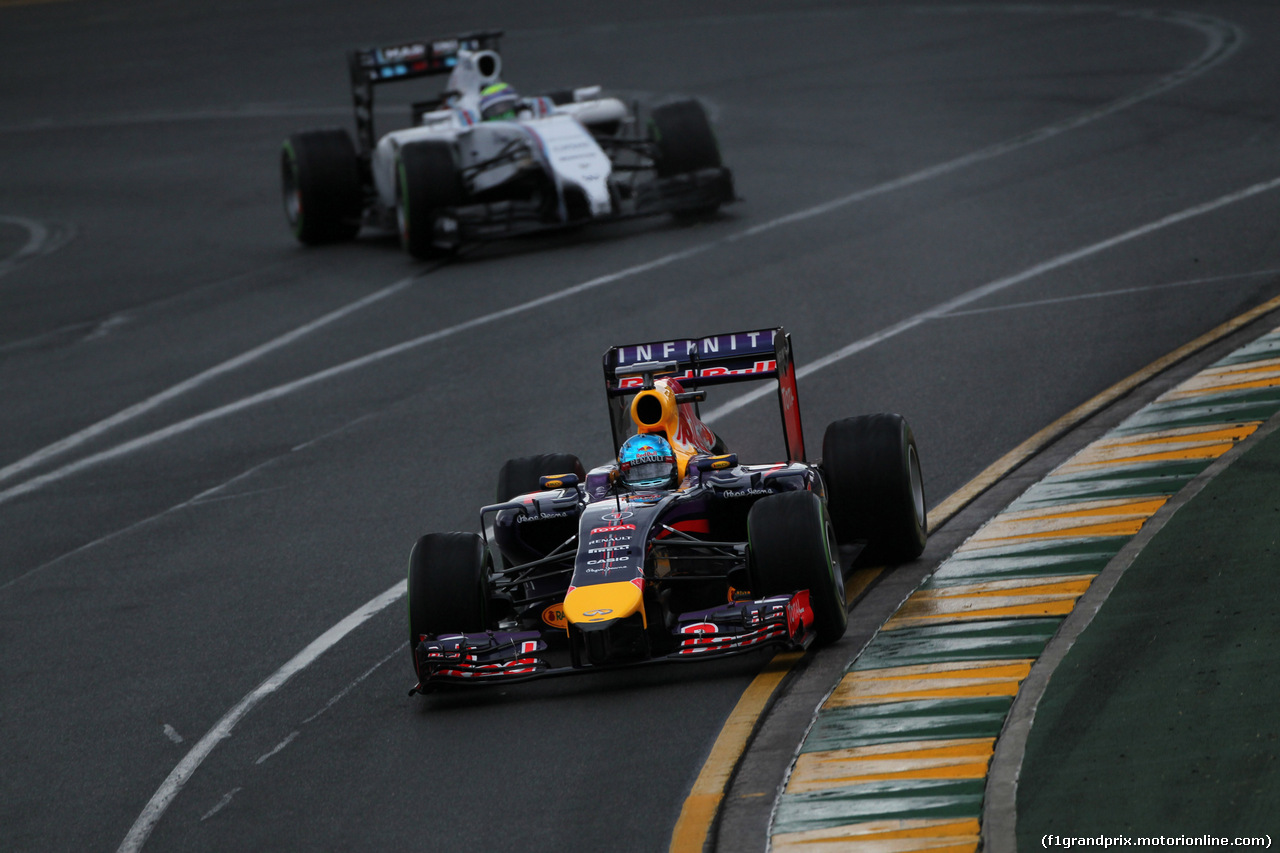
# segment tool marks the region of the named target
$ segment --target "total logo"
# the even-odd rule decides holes
[[[591,529],[591,536],[600,533],[606,533],[629,530],[634,531],[637,527],[633,524],[625,524],[621,525],[604,526]]]

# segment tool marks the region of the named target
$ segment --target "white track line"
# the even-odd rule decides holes
[[[706,251],[715,246],[714,242],[700,245],[613,273],[503,309],[397,344],[189,418],[84,458],[0,491],[0,504],[103,462],[123,456],[229,415],[285,396],[320,382],[361,368],[465,331],[495,322],[624,278],[664,266]],[[262,346],[278,347],[281,338]],[[247,360],[248,353],[232,361]],[[210,370],[221,370],[228,362]],[[171,394],[172,388],[157,397]]]
[[[227,495],[218,495],[230,486],[247,479],[260,471],[277,463],[288,454],[283,454],[259,463],[215,486],[208,488],[194,496],[153,515],[79,546],[44,563],[0,585],[1,593],[20,583],[39,574],[73,556],[84,553],[98,546],[140,529],[158,520],[181,510],[207,503],[233,499],[247,495],[260,493],[267,490],[258,490]],[[319,443],[350,428],[370,417],[365,415],[293,448],[289,452],[294,453]]]
[[[732,241],[753,237],[761,233],[828,213],[845,206],[920,183],[1006,154],[1049,139],[1116,113],[1170,90],[1202,74],[1226,60],[1239,49],[1244,33],[1235,25],[1219,19],[1185,13],[1168,13],[1120,10],[1109,7],[1078,6],[1062,7],[1020,7],[959,7],[951,11],[1022,12],[1062,14],[1069,13],[1106,12],[1184,26],[1199,30],[1207,39],[1205,50],[1193,62],[1131,94],[1075,116],[957,158],[845,196],[758,225],[724,239]]]
[[[363,622],[405,595],[407,582],[399,582],[330,629],[238,703],[194,746],[155,793],[118,849],[118,853],[138,852],[167,807],[207,755],[255,705]],[[1238,47],[1242,34],[1236,26],[1209,17],[1141,12],[1138,16],[1196,27],[1206,34],[1210,44],[1198,60],[1133,96],[1123,98],[1099,110],[1089,112],[1086,120],[1072,119],[1021,137],[1017,145],[999,145],[918,173],[882,186],[894,189],[950,172],[1056,135],[1135,104],[1198,76],[1226,59]],[[601,284],[661,266],[704,252],[717,245],[745,238],[786,224],[801,221],[879,193],[873,188],[763,224],[738,235],[702,245],[575,286],[505,310],[370,355],[217,410],[226,414],[302,387],[454,333],[553,302]],[[1060,266],[1129,239],[1280,185],[1280,178],[1183,212],[1165,219],[1088,248],[1050,261]],[[797,374],[805,376],[871,345],[867,344],[842,355],[848,347],[832,354]],[[1041,265],[1013,278],[1023,281],[1046,270]],[[1055,8],[1046,7],[1012,7],[1008,10],[1046,11]],[[0,492],[0,503],[11,497],[10,491]],[[144,436],[140,445],[150,444],[153,439]],[[168,436],[153,432],[156,441]],[[727,414],[726,406],[712,414]],[[903,328],[880,340],[898,334]]]
[[[74,234],[74,229],[55,226],[52,230],[43,223],[28,218],[12,216],[0,216],[0,223],[12,225],[27,231],[29,236],[23,246],[16,252],[0,261],[0,276],[4,276],[25,262],[37,256],[51,252],[65,244]]]
[[[1233,24],[1199,16],[1130,13],[1137,16],[1189,26],[1204,33],[1209,44],[1195,61],[1133,94],[1015,138],[893,180],[779,217],[733,234],[606,275],[393,346],[204,413],[91,456],[0,492],[0,504],[94,465],[118,457],[225,416],[286,395],[319,382],[461,332],[514,316],[613,282],[684,260],[719,246],[751,238],[783,226],[805,221],[871,198],[939,177],[1057,136],[1125,109],[1192,79],[1226,60],[1238,48],[1242,35]],[[414,279],[406,279],[200,374],[0,470],[0,482],[25,471],[220,375],[247,363],[357,309],[408,286]],[[1099,7],[1072,7],[1069,11],[1110,11]]]
[[[1221,283],[1280,274],[1280,268],[1233,274],[1178,281],[1152,285],[1123,288],[1015,303],[958,311],[945,315],[947,319],[1052,305],[1056,305],[1074,302],[1198,285]]]
[[[347,617],[316,640],[234,707],[198,742],[164,782],[143,811],[119,849],[119,853],[138,851],[169,804],[204,759],[250,709],[364,621],[401,598],[406,592],[406,581],[400,581]],[[1280,186],[1280,177],[1196,206],[1084,248],[1068,253],[1019,273],[984,285],[830,354],[797,372],[797,376],[808,375],[933,318],[941,316],[953,308],[1096,254],[1104,250]],[[712,420],[734,411],[763,396],[774,393],[774,388],[766,386],[763,391],[746,394],[708,414],[703,420]]]
[[[56,456],[61,455],[115,427],[140,416],[175,398],[287,345],[319,329],[410,287],[421,276],[413,276],[403,279],[294,329],[289,332],[208,369],[169,388],[0,469],[0,481],[8,480]]]
[[[219,742],[228,737],[235,726],[250,710],[356,628],[404,595],[406,583],[401,582],[372,599],[324,633],[237,703],[194,746],[168,776],[143,810],[119,848],[123,852],[140,850],[159,818],[196,769]]]
[[[796,377],[800,379],[932,320],[944,317],[959,308],[1043,274],[1053,271],[1132,240],[1280,187],[1280,178],[1274,178],[1168,216],[1116,236],[1061,255],[1016,274],[990,282],[937,305],[845,346],[797,370]],[[702,420],[712,421],[738,410],[754,401],[777,392],[774,387],[767,385],[727,402],[708,413]]]

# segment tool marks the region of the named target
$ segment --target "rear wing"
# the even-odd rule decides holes
[[[805,453],[790,335],[782,327],[611,347],[602,357],[614,446],[618,449],[631,431],[629,413],[629,397],[657,378],[675,378],[686,391],[728,383],[776,379],[788,460],[805,462]]]
[[[347,55],[355,108],[358,144],[362,155],[367,156],[376,142],[373,126],[373,93],[376,85],[413,79],[426,76],[450,73],[456,64],[459,51],[497,50],[502,30],[472,32],[438,39],[410,41],[386,46],[348,51]]]

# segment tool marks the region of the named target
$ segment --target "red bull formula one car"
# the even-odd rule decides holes
[[[919,459],[910,427],[899,414],[862,415],[833,422],[825,431],[821,462],[806,460],[789,334],[777,328],[613,347],[604,354],[604,375],[617,461],[586,471],[576,456],[562,453],[511,459],[500,469],[496,503],[480,509],[480,533],[436,533],[421,537],[411,552],[408,575],[410,647],[420,693],[442,684],[498,683],[652,662],[701,660],[763,648],[801,649],[838,640],[845,633],[847,614],[839,546],[872,548],[878,559],[899,563],[916,558],[926,545],[926,513]],[[785,444],[784,461],[745,465],[698,416],[708,387],[758,380],[776,380]]]

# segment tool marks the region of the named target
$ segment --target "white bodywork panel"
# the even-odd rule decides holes
[[[382,205],[393,207],[396,201],[396,173],[399,149],[404,145],[422,140],[441,139],[455,143],[460,167],[465,167],[497,157],[512,141],[522,140],[531,155],[547,167],[558,183],[579,186],[587,197],[593,216],[607,215],[613,210],[607,183],[612,170],[611,162],[584,125],[626,120],[628,110],[617,98],[602,98],[550,107],[545,98],[533,108],[522,111],[518,120],[477,123],[475,112],[463,105],[424,114],[420,126],[386,133],[373,150],[371,164],[375,187]],[[519,170],[533,167],[532,161],[522,159],[480,171],[468,189],[477,193],[511,179]],[[535,109],[544,115],[534,116]]]
[[[612,213],[612,202],[609,194],[608,181],[613,165],[591,135],[576,118],[567,115],[552,117],[527,125],[526,130],[537,137],[542,146],[542,153],[555,175],[558,183],[576,184],[583,190],[588,200],[593,217]]]

